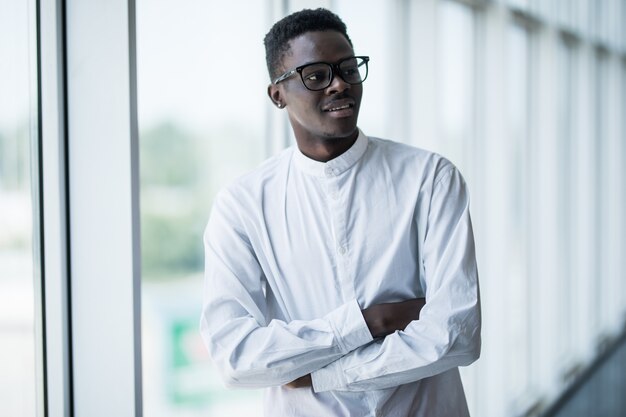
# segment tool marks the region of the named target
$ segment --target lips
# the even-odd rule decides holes
[[[322,110],[329,113],[345,111],[345,110],[353,108],[355,103],[353,99],[337,99],[324,106],[323,106]]]
[[[348,109],[353,107],[353,104],[344,104],[346,105],[338,106],[323,110],[326,112],[333,112],[341,110]]]

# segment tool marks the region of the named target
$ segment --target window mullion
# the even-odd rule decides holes
[[[67,38],[67,67],[69,196],[73,394],[74,415],[80,417],[141,416],[140,275],[138,180],[138,140],[137,127],[134,0],[95,1],[68,0],[66,4]]]
[[[64,71],[63,22],[62,0],[40,0],[38,4],[39,10],[40,73],[41,103],[41,155],[42,185],[43,250],[44,292],[45,296],[43,318],[45,322],[45,383],[47,391],[45,408],[47,417],[59,417],[71,415],[71,385],[69,303],[69,282],[67,250],[66,158]]]

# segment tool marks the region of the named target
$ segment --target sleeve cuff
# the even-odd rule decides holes
[[[316,393],[340,389],[346,387],[347,381],[343,372],[341,364],[341,358],[318,370],[311,373],[312,383],[313,389]]]
[[[358,302],[354,299],[329,313],[326,317],[332,327],[338,344],[342,352],[345,354],[372,341],[373,339],[361,312]]]

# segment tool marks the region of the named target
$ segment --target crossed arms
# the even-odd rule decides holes
[[[363,317],[373,338],[379,338],[384,337],[397,331],[404,330],[408,324],[414,320],[418,320],[420,312],[425,303],[425,298],[417,298],[405,301],[393,303],[383,303],[374,305],[362,310]],[[312,379],[310,373],[286,384],[287,388],[300,388],[312,386]]]
[[[316,392],[335,390],[358,391],[387,388],[419,380],[472,362],[478,358],[480,350],[480,307],[472,230],[468,208],[469,204],[462,179],[456,170],[451,170],[439,183],[430,203],[429,228],[421,250],[425,273],[426,297],[395,303],[374,305],[364,309],[353,299],[322,317],[309,320],[267,320],[268,306],[259,262],[228,196],[218,199],[205,234],[206,261],[205,302],[201,323],[201,333],[212,357],[228,386],[257,388],[290,384],[297,387],[311,383]]]

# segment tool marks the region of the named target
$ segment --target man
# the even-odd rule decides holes
[[[222,191],[216,199],[205,234],[206,276],[201,331],[209,352],[229,387],[266,387],[265,416],[468,416],[468,412],[457,366],[467,365],[478,359],[480,348],[480,312],[477,276],[467,190],[459,171],[448,161],[435,154],[393,142],[366,136],[356,125],[369,58],[356,56],[342,20],[325,9],[296,12],[276,23],[264,39],[271,82],[267,92],[274,105],[287,111],[297,144],[269,160]]]

